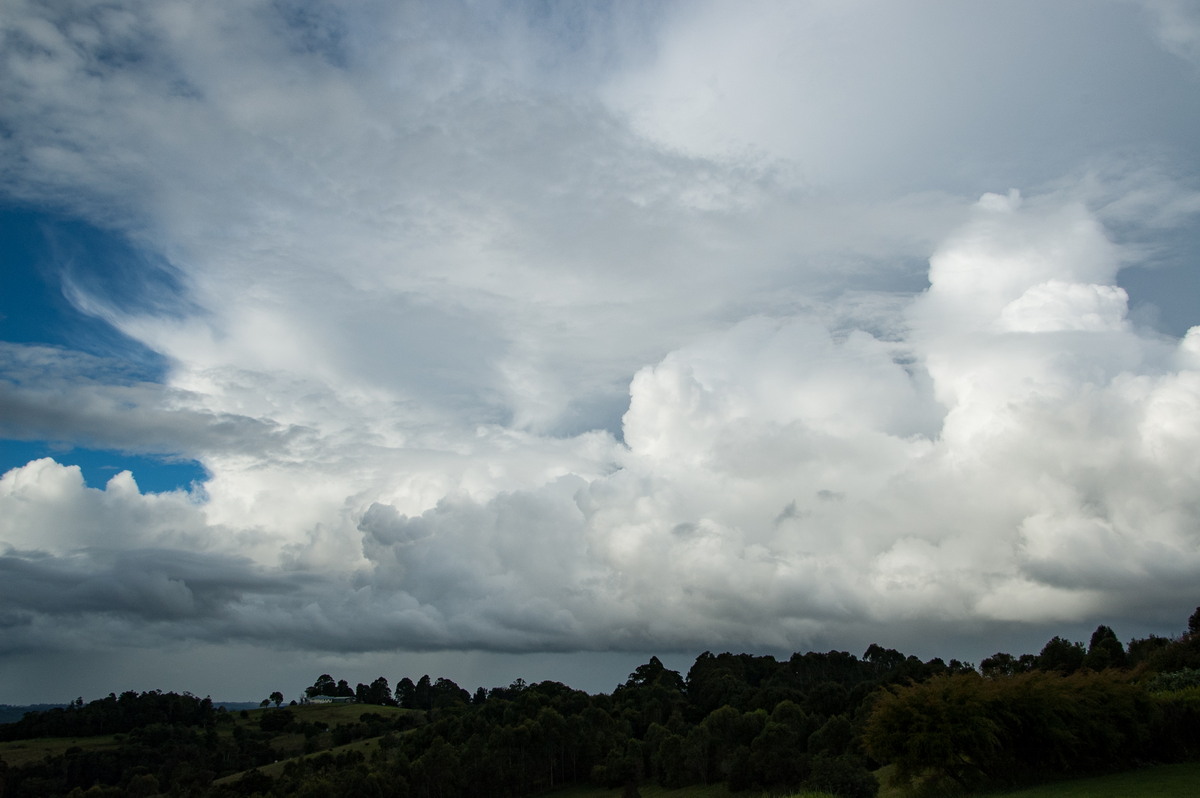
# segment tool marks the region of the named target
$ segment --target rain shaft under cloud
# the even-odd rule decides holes
[[[31,461],[0,477],[3,655],[29,663],[95,647],[263,646],[318,653],[445,651],[533,652],[844,648],[875,639],[932,655],[929,642],[1021,633],[1036,639],[1101,620],[1137,634],[1166,630],[1200,599],[1188,594],[1200,573],[1200,329],[1166,313],[1124,275],[1176,269],[1196,224],[1200,72],[1186,6],[1164,3],[981,4],[971,11],[941,4],[719,4],[579,9],[389,3],[320,14],[300,3],[10,3],[2,14],[0,163],[8,202],[79,220],[147,254],[120,273],[89,265],[86,254],[41,264],[74,307],[164,358],[161,380],[125,369],[119,352],[11,341],[0,348],[0,431],[5,437],[194,459],[207,477],[175,492],[140,491],[135,472],[90,487],[67,457]]]

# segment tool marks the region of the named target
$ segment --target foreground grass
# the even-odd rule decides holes
[[[722,784],[707,786],[694,785],[678,789],[669,789],[654,785],[641,785],[638,789],[642,798],[837,798],[824,792],[807,792],[789,793],[769,792],[763,793],[751,791],[731,792]],[[551,798],[620,798],[623,792],[622,788],[608,789],[591,786],[570,787],[547,794]]]
[[[28,739],[0,743],[0,760],[11,767],[21,767],[42,762],[48,758],[59,756],[76,747],[86,750],[116,749],[124,743],[126,734],[84,737]],[[373,713],[387,718],[409,714],[424,715],[418,711],[384,706],[354,704],[350,705],[302,705],[282,708],[289,710],[298,722],[323,721],[332,728],[340,724],[357,723],[364,713]],[[300,758],[305,742],[303,734],[276,735],[271,744],[282,760],[259,769],[270,776],[278,776],[289,758]],[[229,713],[234,723],[217,726],[217,733],[226,738],[232,736],[234,725],[256,730],[265,709],[251,709]],[[378,746],[377,738],[357,741],[343,746],[332,747],[330,733],[326,732],[318,737],[318,753],[338,753],[354,750],[362,751],[367,756]],[[219,781],[235,781],[243,775],[239,773]]]
[[[424,718],[422,711],[375,705],[352,704],[348,705],[301,705],[281,708],[290,712],[298,723],[318,721],[326,723],[331,729],[339,725],[358,723],[363,714],[376,714],[388,721],[403,715],[413,715]],[[279,733],[271,740],[270,745],[281,761],[291,758],[301,758],[305,751],[306,739],[302,733]],[[361,750],[367,754],[361,741],[338,747],[333,746],[331,732],[325,732],[315,739],[316,753],[330,752],[335,753],[351,750]],[[252,710],[247,713],[247,718],[236,717],[236,724],[251,730],[257,729],[264,710]],[[274,777],[282,767],[271,770],[265,767],[259,769]],[[222,733],[232,734],[232,727]]]
[[[304,754],[305,739],[302,734],[279,734],[269,743],[279,757],[276,762],[255,768],[261,773],[273,778],[281,776],[286,765],[295,761],[314,758],[324,754],[336,755],[356,750],[366,757],[379,748],[379,738],[367,738],[339,746],[332,746],[332,734],[327,731],[316,737],[316,751]],[[389,719],[402,715],[413,715],[425,717],[422,711],[375,705],[350,704],[346,705],[301,705],[281,708],[289,710],[298,723],[318,721],[324,722],[331,728],[341,724],[356,724],[364,714],[375,714]],[[250,710],[245,718],[237,717],[236,723],[250,729],[257,728],[264,710]],[[214,781],[218,785],[236,782],[250,771],[244,771],[225,776]],[[231,734],[230,730],[223,733]]]
[[[974,798],[1194,798],[1200,794],[1200,762],[1156,766],[1104,776],[1057,782],[1010,792],[982,794]],[[785,798],[780,793],[730,792],[723,785],[697,786],[671,790],[651,785],[639,786],[641,798]],[[551,798],[620,798],[623,790],[592,787],[574,787],[553,792]],[[880,792],[880,798],[901,798],[906,793],[884,786]],[[786,798],[826,798],[826,793],[790,793]]]
[[[1053,783],[996,795],[992,798],[1190,798],[1200,795],[1200,762],[1186,763],[1156,766],[1104,776]]]
[[[677,790],[670,790],[652,785],[643,785],[638,787],[642,798],[728,798],[733,795],[722,785],[715,785],[707,787],[695,786]],[[607,789],[591,785],[575,785],[560,790],[556,790],[549,794],[553,798],[620,798],[623,792],[621,788]]]
[[[336,756],[340,754],[352,751],[359,751],[366,757],[379,748],[379,738],[370,738],[349,743],[345,745],[325,749],[313,753],[293,756],[253,769],[272,778],[279,778],[288,764],[305,759],[312,759],[327,754]],[[243,771],[215,779],[213,785],[220,785],[233,783],[238,781],[250,771]]]

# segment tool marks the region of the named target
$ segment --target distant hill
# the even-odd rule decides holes
[[[11,723],[21,720],[26,713],[36,711],[44,711],[55,708],[66,707],[66,704],[45,704],[23,705],[14,705],[0,704],[0,724]]]
[[[243,710],[256,709],[262,705],[258,702],[235,702],[213,701],[214,708],[223,708],[227,711],[232,712]]]
[[[49,704],[15,705],[0,704],[0,724],[13,723],[22,719],[26,713],[46,711],[55,708],[65,708],[68,704]],[[228,711],[233,712],[245,709],[255,709],[260,707],[259,702],[214,702],[214,707],[223,707]]]

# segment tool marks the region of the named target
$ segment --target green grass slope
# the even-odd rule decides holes
[[[316,751],[304,754],[305,740],[304,735],[293,733],[278,733],[270,740],[270,746],[279,756],[276,762],[256,768],[260,773],[276,779],[289,761],[314,757],[327,753],[335,755],[350,751],[359,751],[367,756],[379,746],[379,738],[367,738],[339,746],[331,745],[331,733],[327,731],[315,739]],[[354,704],[314,704],[285,707],[293,716],[297,723],[323,722],[331,729],[339,725],[358,723],[364,714],[374,714],[389,720],[399,716],[408,715],[425,716],[422,711],[376,705]],[[264,710],[248,710],[246,718],[241,718],[239,713],[235,715],[235,724],[250,729],[256,729]],[[219,785],[235,782],[242,778],[246,772],[238,772],[219,778],[213,783]],[[227,728],[221,732],[230,735],[233,729]]]
[[[1200,762],[1193,762],[1149,767],[1105,776],[1053,783],[1006,793],[995,798],[1194,798],[1200,795]]]
[[[1105,776],[1052,783],[1017,791],[960,797],[965,798],[1195,798],[1200,795],[1200,762],[1154,766]],[[642,798],[828,798],[824,793],[796,793],[785,796],[775,793],[730,793],[722,783],[706,787],[698,786],[672,790],[650,785],[638,787]],[[620,798],[623,790],[592,787],[572,787],[550,793],[551,798]],[[899,797],[905,794],[884,788],[880,793],[881,798]]]
[[[774,793],[760,793],[752,791],[731,792],[722,784],[706,786],[695,785],[678,789],[668,789],[653,785],[643,785],[638,788],[641,798],[838,798],[824,792]],[[624,792],[621,788],[609,789],[594,787],[572,787],[545,794],[550,798],[620,798]]]
[[[4,742],[0,742],[0,760],[11,767],[19,767],[40,762],[47,758],[60,755],[74,747],[91,750],[95,749],[116,748],[120,745],[119,735],[104,735],[102,736],[66,738],[41,738]]]

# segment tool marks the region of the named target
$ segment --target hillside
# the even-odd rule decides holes
[[[66,704],[48,704],[16,705],[0,704],[0,724],[12,723],[18,721],[26,714],[30,712],[41,712],[56,708],[66,707]]]

